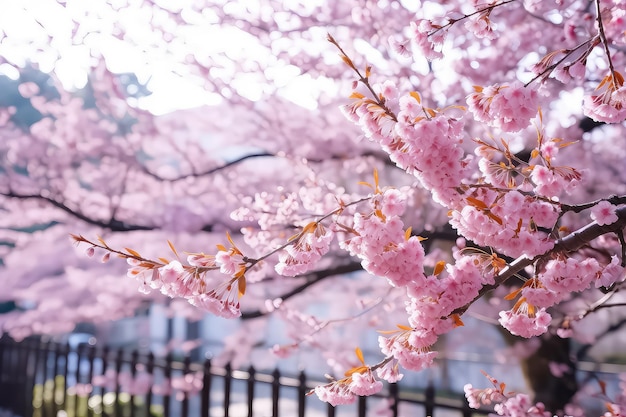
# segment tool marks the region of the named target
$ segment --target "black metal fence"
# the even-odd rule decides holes
[[[259,372],[252,368],[241,370],[214,366],[209,359],[201,364],[191,362],[189,357],[175,358],[170,355],[160,359],[150,353],[146,354],[101,348],[87,344],[74,347],[66,344],[30,339],[17,343],[6,337],[0,338],[0,408],[23,417],[57,417],[60,410],[66,417],[182,417],[299,416],[364,416],[386,407],[390,416],[459,416],[486,415],[487,411],[469,409],[461,395],[451,398],[438,398],[432,385],[421,392],[406,392],[395,384],[390,384],[382,395],[358,399],[355,405],[333,407],[306,393],[319,382],[309,380],[303,372],[294,377],[282,375],[277,369],[270,373]]]

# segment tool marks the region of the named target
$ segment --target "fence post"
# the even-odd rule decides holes
[[[92,386],[91,391],[88,398],[86,407],[87,411],[86,413],[87,417],[94,413],[89,409],[89,400],[94,392],[94,388],[92,384],[94,375],[94,369],[95,359],[96,347],[90,343],[87,347],[87,353],[89,368],[87,379],[87,383]]]
[[[139,353],[135,348],[131,353],[130,370],[130,374],[132,379],[134,380],[136,376],[137,367],[138,363],[138,359]],[[135,394],[132,389],[130,393],[130,417],[136,417],[135,402]]]
[[[224,388],[224,417],[229,417],[230,401],[231,394],[232,378],[232,370],[230,362],[225,365]]]
[[[253,366],[250,366],[248,370],[249,376],[247,382],[247,397],[248,417],[253,417],[253,405],[255,386],[255,370]]]
[[[102,375],[106,375],[106,372],[108,367],[108,363],[110,348],[105,345],[102,351]],[[107,413],[105,409],[104,397],[105,395],[106,389],[105,386],[100,387],[100,405],[102,412],[103,417],[107,417]]]
[[[334,406],[329,403],[327,405],[327,416],[330,417],[335,417],[335,410],[336,412],[335,406]]]
[[[298,396],[298,417],[304,417],[305,415],[306,403],[307,383],[305,371],[301,371],[299,375]]]
[[[188,417],[189,413],[189,405],[188,392],[186,391],[184,392],[183,393],[183,398],[181,406],[182,408],[181,413],[182,411],[182,417]],[[190,359],[191,361],[189,354],[187,354],[184,359],[183,372],[183,377],[189,373],[190,365]]]
[[[154,384],[154,354],[150,351],[147,356],[146,372],[151,376],[152,384]],[[146,394],[146,417],[151,417],[152,401],[153,397],[152,386],[148,390]]]
[[[25,416],[27,412],[28,390],[27,383],[26,373],[28,362],[28,349],[24,349],[16,343],[13,343],[14,356],[12,382],[17,391],[15,396],[13,397],[17,402],[14,412],[19,415]]]
[[[279,407],[280,385],[280,371],[276,368],[272,373],[272,417],[279,417]]]
[[[63,370],[63,382],[62,399],[61,403],[64,409],[67,408],[67,391],[68,387],[69,367],[69,361],[70,345],[68,340],[63,346],[62,351],[64,363]]]
[[[434,387],[430,381],[429,383],[425,390],[425,406],[426,416],[433,416],[434,414],[435,402],[435,391]]]
[[[41,383],[41,410],[40,417],[48,417],[48,408],[49,406],[46,400],[47,396],[47,390],[46,390],[48,378],[48,364],[50,357],[50,338],[44,342],[43,340],[39,340],[39,353],[42,357],[41,364],[42,362]]]
[[[201,402],[201,417],[209,417],[210,407],[211,385],[212,380],[211,369],[211,362],[208,358],[204,360],[203,372],[203,384]]]
[[[7,346],[8,336],[4,335],[5,336],[0,337],[0,404],[5,405],[6,403],[6,399],[10,397],[8,391],[4,386],[5,382],[4,381],[5,370],[4,363],[7,350]]]
[[[165,359],[164,377],[165,379],[164,383],[167,384],[163,397],[164,417],[170,417],[170,404],[171,392],[170,394],[171,387],[172,365],[172,353],[168,352]],[[168,323],[171,323],[173,320],[169,319]]]
[[[366,404],[367,399],[366,396],[359,396],[358,399],[358,417],[366,417],[367,403]]]
[[[32,337],[24,341],[25,346],[24,353],[25,357],[24,362],[24,416],[33,416],[33,390],[36,383],[37,367],[37,350],[35,345],[36,341]]]
[[[75,351],[76,359],[76,368],[73,373],[73,376],[75,380],[74,391],[74,415],[77,416],[79,411],[78,396],[78,385],[80,382],[80,346],[77,347]],[[70,353],[68,350],[68,354],[65,359],[69,362]],[[69,387],[69,381],[68,384]]]
[[[59,343],[55,342],[53,344],[54,347],[53,352],[53,369],[51,377],[53,382],[52,385],[52,394],[51,398],[52,410],[51,416],[56,416],[58,411],[56,398],[57,394],[58,386],[58,380],[57,376],[59,373],[58,359],[60,355],[60,347]]]
[[[122,410],[120,402],[120,394],[121,390],[120,381],[120,376],[123,360],[123,352],[122,348],[118,348],[117,353],[115,360],[115,376],[116,380],[115,385],[115,392],[114,409],[115,417],[122,417]]]
[[[462,395],[462,403],[463,405],[462,409],[463,417],[472,417],[472,410],[469,406],[469,404],[465,396],[466,395]]]
[[[391,400],[391,406],[390,406],[392,413],[392,417],[398,417],[398,409],[399,395],[399,391],[397,383],[390,383],[389,386],[389,396]]]

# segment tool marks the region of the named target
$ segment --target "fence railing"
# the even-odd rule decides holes
[[[306,393],[320,381],[309,380],[303,371],[295,376],[284,375],[276,369],[272,372],[260,372],[251,367],[246,370],[234,370],[228,365],[224,367],[214,366],[209,359],[202,363],[192,363],[189,357],[175,358],[171,355],[161,358],[135,351],[112,350],[87,344],[76,346],[32,339],[17,343],[5,336],[0,339],[0,407],[22,417],[57,417],[59,411],[63,411],[67,417],[195,417],[284,416],[291,417],[352,416],[365,417],[375,409],[387,408],[394,417],[403,415],[436,417],[486,415],[489,411],[469,409],[461,394],[453,398],[443,398],[435,395],[435,390],[431,385],[421,392],[406,392],[396,384],[390,384],[384,392],[375,397],[360,397],[354,405],[333,407]]]

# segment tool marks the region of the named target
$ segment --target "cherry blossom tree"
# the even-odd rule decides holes
[[[171,308],[196,319],[202,312],[245,321],[277,317],[285,324],[291,340],[272,349],[283,357],[306,345],[322,350],[337,378],[315,389],[315,394],[334,405],[353,402],[358,395],[372,395],[407,372],[432,367],[441,337],[456,332],[472,314],[497,321],[509,340],[537,340],[526,367],[535,398],[512,392],[492,376],[485,379],[485,389],[465,386],[470,406],[494,403],[497,415],[545,416],[576,412],[575,340],[582,356],[625,323],[621,291],[625,277],[626,178],[624,160],[626,6],[621,0],[490,1],[216,2],[104,1],[89,3],[47,0],[36,8],[11,4],[0,14],[20,16],[20,26],[3,25],[0,68],[14,100],[2,103],[1,175],[3,299],[21,307],[1,316],[3,330],[15,337],[71,330],[75,323],[127,316],[147,302],[168,302]],[[346,334],[380,330],[378,355],[365,355]],[[626,402],[603,391],[608,416],[622,415]],[[314,312],[321,300],[333,308]],[[68,249],[68,232],[79,250]]]

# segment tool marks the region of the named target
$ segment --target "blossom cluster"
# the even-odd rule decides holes
[[[470,407],[476,409],[483,405],[490,405],[494,404],[494,410],[498,416],[515,417],[549,417],[553,414],[546,410],[544,404],[540,402],[534,404],[528,395],[511,392],[506,392],[506,385],[500,382],[483,372],[483,374],[493,383],[493,388],[479,389],[475,388],[470,384],[464,385],[464,391]]]
[[[460,118],[452,117],[443,112],[427,108],[422,104],[420,95],[414,91],[398,98],[399,110],[397,116],[387,108],[358,95],[352,104],[343,108],[344,114],[361,127],[366,136],[379,143],[384,151],[388,153],[392,161],[399,167],[418,178],[424,187],[432,192],[433,200],[447,207],[455,207],[461,202],[456,189],[467,175],[467,162],[463,160],[463,150],[460,146],[464,139],[463,122]],[[395,87],[390,88],[395,92]]]
[[[530,258],[545,253],[554,246],[554,242],[544,230],[551,230],[558,219],[559,211],[554,205],[531,196],[527,196],[516,190],[510,190],[504,193],[486,188],[482,188],[475,191],[473,196],[467,198],[468,205],[457,211],[452,211],[450,223],[460,234],[481,246],[491,247],[501,253],[511,257],[517,257],[524,255]]]
[[[484,123],[489,126],[499,128],[505,132],[517,132],[529,126],[530,120],[536,116],[538,109],[538,94],[536,90],[532,88],[526,88],[519,82],[515,82],[511,84],[496,84],[486,87],[475,87],[476,91],[468,96],[467,101],[470,110],[476,120]]]
[[[359,257],[362,261],[363,268],[371,274],[385,277],[393,286],[402,287],[412,283],[420,286],[425,278],[423,271],[424,250],[417,236],[411,236],[409,231],[405,231],[403,222],[400,217],[404,210],[405,204],[399,191],[395,189],[388,189],[376,195],[370,201],[371,212],[364,214],[357,212],[354,216],[349,238],[339,243],[341,247],[348,251],[351,255]]]
[[[327,402],[334,406],[344,404],[351,404],[355,401],[357,396],[364,396],[376,394],[381,391],[383,386],[382,382],[376,379],[372,370],[366,367],[360,367],[360,372],[355,372],[342,379],[323,385],[317,386],[314,391],[317,396],[323,401]]]
[[[278,274],[286,276],[294,276],[299,275],[307,271],[313,266],[329,251],[331,242],[333,238],[333,232],[325,227],[320,223],[315,222],[304,228],[304,231],[298,236],[293,244],[287,246],[284,251],[279,255],[279,262],[275,265],[275,269]]]
[[[191,304],[219,316],[227,318],[232,318],[241,316],[239,298],[245,290],[245,264],[242,253],[234,246],[228,249],[220,245],[220,249],[216,255],[194,254],[188,255],[187,261],[188,265],[184,266],[179,260],[170,261],[164,265],[146,261],[139,260],[135,257],[127,257],[128,269],[127,275],[140,282],[140,291],[147,293],[153,290],[158,290],[163,294],[170,297],[180,297],[185,299]],[[225,280],[220,276],[211,276],[205,272],[217,270],[230,277]]]
[[[626,120],[626,86],[624,86],[624,78],[619,72],[615,71],[607,75],[599,84],[593,94],[585,97],[583,103],[583,111],[585,115],[595,120],[610,123],[618,123]]]

